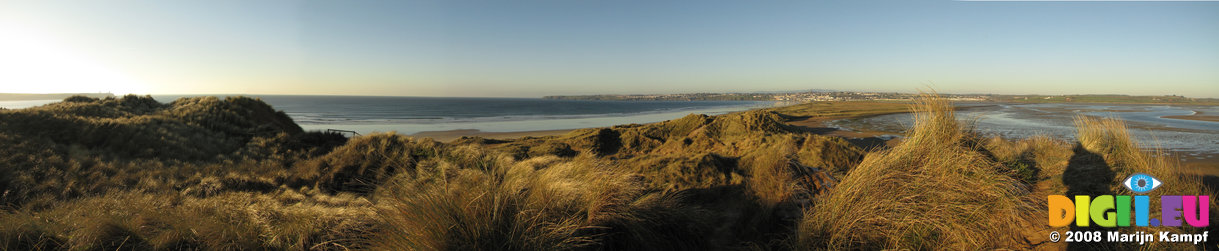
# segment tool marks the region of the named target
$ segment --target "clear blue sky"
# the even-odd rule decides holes
[[[927,85],[948,93],[1184,95],[1194,97],[1219,97],[1219,2],[967,2],[938,0],[916,1],[250,1],[0,1],[0,52],[10,56],[0,60],[0,92],[77,92],[303,94],[532,97],[565,94],[724,92],[824,89],[912,92]]]

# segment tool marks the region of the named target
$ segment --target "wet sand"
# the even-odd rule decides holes
[[[1219,159],[1215,158],[1209,158],[1205,159],[1185,159],[1181,161],[1183,171],[1185,174],[1194,176],[1202,180],[1203,184],[1214,191],[1219,191]]]
[[[1182,160],[1181,164],[1184,166],[1187,173],[1194,174],[1202,176],[1214,176],[1219,177],[1219,159],[1210,158],[1208,159],[1192,159]]]
[[[485,132],[474,129],[458,129],[460,130],[437,131],[425,131],[409,135],[418,138],[431,138],[437,141],[448,142],[463,137],[480,137],[492,139],[512,139],[526,137],[532,137],[555,136],[562,135],[577,129],[547,130],[508,132]]]
[[[830,125],[832,121],[847,119],[862,119],[886,115],[910,113],[908,111],[902,111],[898,112],[893,112],[873,114],[859,116],[837,117],[816,117],[800,118],[785,122],[791,126],[815,134],[829,136],[840,137],[857,146],[869,151],[880,149],[883,147],[892,147],[897,145],[902,139],[902,132],[883,130],[873,130],[873,128],[857,128],[847,129]],[[955,108],[959,111],[980,108],[994,107],[997,104],[987,103],[969,103]]]
[[[892,137],[902,135],[901,132],[890,131],[864,127],[847,129],[831,125],[832,121],[844,119],[840,117],[832,118],[799,118],[785,122],[790,126],[809,133],[828,136],[840,137],[859,147],[870,150],[875,150],[890,147],[901,141],[901,137]],[[457,130],[435,131],[426,131],[413,134],[410,136],[422,138],[431,138],[439,141],[448,142],[466,136],[472,137],[476,136],[493,139],[514,139],[524,137],[538,137],[562,135],[578,129],[544,130],[521,131],[511,132],[487,132],[474,129],[459,129]],[[1219,189],[1219,158],[1213,154],[1184,151],[1176,151],[1168,150],[1179,158],[1190,173],[1206,177]],[[859,119],[878,116],[880,115],[855,116],[850,119]],[[1201,115],[1200,111],[1193,116]]]
[[[1191,120],[1204,121],[1215,122],[1219,122],[1219,116],[1213,115],[1204,115],[1202,111],[1194,110],[1195,114],[1191,115],[1181,115],[1163,116],[1160,118],[1178,119]]]
[[[826,125],[826,122],[842,118],[830,118],[826,119],[816,118],[809,118],[807,119],[796,120],[787,122],[790,125],[814,134],[830,136],[834,136],[855,138],[874,137],[889,134],[893,135],[900,134],[896,132],[874,131],[865,129],[855,130],[844,130]]]

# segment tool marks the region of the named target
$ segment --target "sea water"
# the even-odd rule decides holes
[[[570,129],[607,126],[635,123],[648,123],[674,119],[690,114],[702,114],[713,115],[764,107],[771,107],[777,103],[769,101],[618,101],[558,100],[534,98],[485,98],[341,96],[252,95],[246,95],[258,98],[287,114],[305,130],[339,129],[356,131],[362,134],[393,131],[405,134],[411,134],[427,131],[439,131],[473,129],[488,132],[505,132]],[[166,95],[153,95],[158,101],[167,103],[184,96]]]

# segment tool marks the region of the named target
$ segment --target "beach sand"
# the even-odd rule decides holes
[[[577,129],[547,130],[508,132],[486,132],[474,129],[457,129],[459,130],[435,131],[426,131],[413,134],[409,136],[420,138],[431,138],[437,141],[448,142],[465,136],[470,137],[480,137],[492,139],[512,139],[530,136],[531,137],[556,136],[565,134]]]
[[[1219,116],[1213,115],[1205,115],[1200,111],[1193,111],[1196,113],[1192,115],[1182,115],[1166,116],[1162,116],[1162,118],[1178,119],[1191,120],[1206,121],[1215,122],[1219,122]]]

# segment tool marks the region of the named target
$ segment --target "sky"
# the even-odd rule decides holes
[[[910,92],[931,88],[944,93],[1177,95],[1219,98],[1219,1],[957,1],[935,0],[887,1],[578,1],[561,0],[525,1],[230,1],[113,1],[0,0],[0,92],[36,93],[101,92],[148,94],[274,94],[491,97],[536,97],[552,95],[831,90]]]

